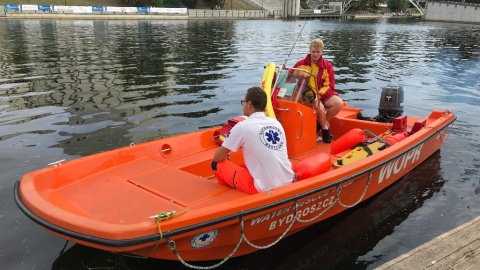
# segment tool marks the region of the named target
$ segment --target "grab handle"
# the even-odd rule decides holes
[[[299,110],[297,111],[300,117],[300,129],[299,136],[297,136],[297,140],[298,140],[302,137],[303,133],[303,115],[301,111]]]

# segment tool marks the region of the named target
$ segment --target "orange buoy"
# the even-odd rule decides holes
[[[329,171],[332,166],[331,160],[329,155],[322,152],[320,152],[303,160],[302,160],[295,165],[293,169],[297,176],[296,181],[300,181],[320,174]]]
[[[343,135],[333,142],[331,146],[331,151],[329,152],[333,155],[335,155],[349,149],[366,140],[366,136],[364,132],[364,131],[358,128],[354,128]]]

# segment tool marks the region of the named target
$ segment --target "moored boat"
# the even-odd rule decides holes
[[[300,181],[253,195],[248,195],[217,183],[210,166],[211,160],[221,141],[226,128],[216,127],[117,149],[69,161],[55,163],[48,167],[24,175],[15,188],[15,199],[21,210],[36,223],[58,236],[90,247],[137,256],[181,261],[187,265],[186,261],[223,260],[270,247],[286,237],[308,226],[326,219],[359,204],[393,184],[439,149],[446,138],[449,126],[453,124],[455,117],[450,111],[433,111],[427,116],[403,116],[403,90],[399,87],[386,87],[382,93],[379,116],[372,118],[362,117],[360,108],[351,108],[346,102],[338,115],[329,122],[333,140],[330,145],[316,140],[316,116],[314,110],[302,104],[309,91],[305,79],[294,75],[296,70],[276,66],[272,63],[266,67],[261,84],[269,98],[267,114],[281,122],[285,129],[289,157]],[[230,160],[243,165],[243,154],[239,151],[230,154]]]

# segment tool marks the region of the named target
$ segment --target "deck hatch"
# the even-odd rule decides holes
[[[187,207],[229,190],[229,188],[210,181],[201,177],[195,175],[172,167],[164,167],[160,169],[131,179],[128,181],[155,194],[182,206]]]

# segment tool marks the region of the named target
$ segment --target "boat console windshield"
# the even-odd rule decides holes
[[[309,86],[310,78],[315,76],[310,72],[304,69],[292,68],[281,67],[278,72],[274,88],[274,97],[278,97],[278,98],[302,103],[304,101],[308,100],[312,101],[316,99],[316,94],[314,90]]]

